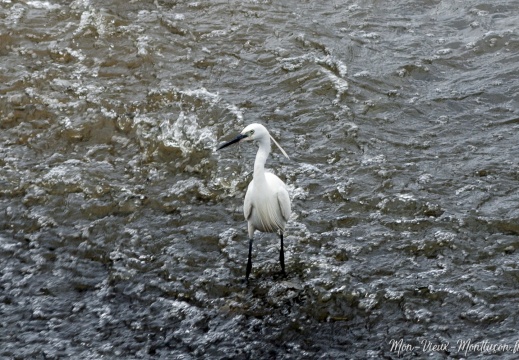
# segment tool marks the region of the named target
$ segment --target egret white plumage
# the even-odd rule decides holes
[[[251,258],[254,232],[258,230],[262,232],[277,232],[280,237],[280,253],[279,257],[282,271],[285,275],[283,236],[286,224],[291,214],[291,204],[289,196],[285,183],[275,175],[269,172],[265,172],[265,164],[270,152],[270,139],[274,142],[285,156],[289,158],[287,154],[269,133],[267,129],[261,124],[250,124],[234,139],[220,146],[219,150],[236,143],[254,140],[259,146],[255,161],[253,178],[248,187],[245,197],[243,212],[248,225],[249,247],[248,260],[246,270],[246,277],[247,283],[252,267],[252,262]]]

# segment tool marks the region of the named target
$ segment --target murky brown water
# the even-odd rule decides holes
[[[519,213],[518,112],[519,74],[518,1],[356,1],[334,2],[271,1],[223,2],[26,1],[2,0],[0,10],[0,357],[13,359],[110,358],[218,359],[447,358],[515,358],[518,347]],[[267,164],[289,185],[294,209],[286,237],[287,278],[279,277],[277,236],[258,233],[254,249],[254,267],[249,288],[243,283],[248,243],[241,205],[251,174],[256,148],[247,144],[216,153],[217,144],[232,137],[251,121],[264,123],[293,159],[288,161],[275,148]]]

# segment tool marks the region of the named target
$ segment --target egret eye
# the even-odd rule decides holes
[[[250,136],[252,136],[253,135],[255,131],[254,130],[250,130],[249,135]]]

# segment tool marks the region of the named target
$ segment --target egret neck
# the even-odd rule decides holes
[[[265,168],[265,164],[271,149],[270,141],[270,137],[263,137],[258,140],[259,146],[258,153],[257,151],[254,167],[254,172],[253,176],[255,184],[259,187],[266,187]]]

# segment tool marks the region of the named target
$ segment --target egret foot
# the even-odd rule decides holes
[[[279,257],[282,271],[281,271],[284,276],[286,276],[285,268],[284,255],[283,237],[283,235],[281,232],[280,236],[281,244],[280,251],[280,255]]]
[[[248,260],[246,270],[246,279],[247,285],[249,282],[249,276],[251,272],[252,266],[252,262],[251,258],[252,250],[253,239],[251,238],[249,241],[249,247]]]

